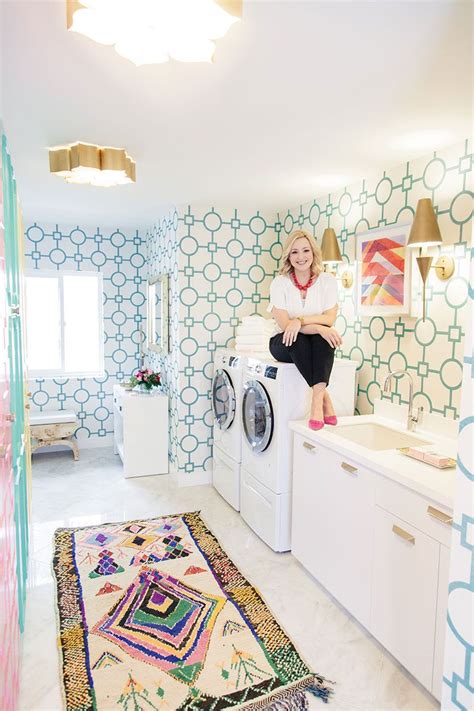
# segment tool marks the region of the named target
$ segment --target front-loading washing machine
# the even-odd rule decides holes
[[[270,359],[265,361],[249,357],[243,381],[242,416],[242,459],[240,509],[242,517],[259,536],[275,551],[285,551],[291,548],[292,434],[289,428],[289,421],[307,418],[310,406],[311,390],[294,364],[280,363]],[[329,390],[335,403],[337,414],[342,415],[354,414],[355,400],[356,362],[345,359],[335,359]]]
[[[240,476],[242,441],[241,429],[242,417],[242,389],[243,369],[246,364],[246,358],[234,350],[226,349],[217,349],[214,356],[214,369],[211,390],[212,407],[214,417],[213,440],[213,485],[225,500],[239,512],[240,506]]]

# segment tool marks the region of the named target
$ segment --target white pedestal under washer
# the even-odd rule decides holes
[[[292,466],[292,435],[288,426],[289,421],[306,418],[309,411],[311,391],[294,364],[280,363],[270,359],[262,360],[249,357],[244,376],[242,407],[242,432],[241,515],[252,528],[274,551],[290,550]],[[354,413],[357,362],[344,359],[335,359],[329,390],[334,401],[337,414],[342,416]]]
[[[211,396],[214,419],[213,438],[213,485],[225,500],[239,512],[240,506],[240,468],[242,445],[242,394],[243,370],[246,365],[246,358],[234,350],[226,349],[219,349],[215,351],[214,362],[214,371],[211,389]]]

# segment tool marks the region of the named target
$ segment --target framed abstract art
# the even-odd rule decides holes
[[[411,253],[406,247],[411,226],[410,224],[402,224],[384,228],[378,228],[356,235],[356,255],[357,269],[356,310],[361,315],[398,315],[410,313],[411,280]]]

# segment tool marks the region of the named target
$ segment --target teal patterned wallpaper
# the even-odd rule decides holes
[[[424,323],[420,317],[420,282],[416,264],[412,265],[412,292],[415,304],[412,316],[359,316],[354,309],[355,285],[351,290],[340,289],[341,310],[335,325],[343,336],[343,344],[339,354],[359,361],[359,379],[357,408],[360,413],[372,412],[374,400],[381,397],[381,384],[389,371],[400,368],[409,370],[415,381],[415,405],[448,417],[458,417],[461,391],[464,329],[468,296],[468,259],[472,225],[472,148],[468,140],[461,144],[388,170],[377,176],[280,213],[278,217],[285,235],[298,226],[307,229],[320,239],[325,228],[331,225],[336,231],[345,263],[338,268],[339,275],[350,265],[354,265],[356,235],[371,229],[412,222],[418,200],[423,197],[431,197],[436,211],[443,239],[443,249],[431,249],[433,256],[441,252],[454,257],[456,265],[455,274],[448,282],[439,281],[434,271],[430,275],[427,288],[427,319]],[[407,402],[407,384],[401,380],[390,398],[398,404]]]
[[[428,318],[423,324],[418,314],[420,285],[415,268],[413,272],[413,316],[361,317],[354,312],[354,290],[340,289],[341,311],[336,324],[345,339],[338,356],[354,358],[359,362],[358,413],[372,412],[374,400],[382,395],[380,385],[390,369],[407,368],[415,380],[415,404],[450,417],[459,417],[465,311],[468,295],[468,259],[472,218],[472,158],[471,145],[467,142],[387,170],[382,174],[274,215],[235,209],[185,207],[171,208],[147,234],[149,273],[157,273],[163,268],[176,274],[173,297],[173,347],[171,355],[163,365],[171,394],[173,419],[172,450],[178,470],[206,480],[204,472],[210,468],[212,448],[212,421],[210,390],[213,352],[217,346],[232,346],[239,318],[250,313],[265,313],[269,284],[279,264],[282,240],[296,227],[308,228],[319,241],[326,226],[336,229],[346,264],[353,268],[355,255],[355,235],[374,228],[412,221],[418,198],[432,197],[444,240],[443,253],[455,256],[456,272],[449,282],[440,282],[433,271],[427,288]],[[400,382],[391,396],[396,403],[407,403],[406,384]]]
[[[474,452],[473,448],[474,434],[474,345],[473,341],[474,293],[474,249],[471,249],[471,275],[469,293],[469,304],[466,309],[467,334],[465,344],[463,392],[459,430],[459,435],[455,501],[450,564],[450,581],[448,591],[448,611],[444,662],[442,710],[467,711],[474,708],[474,626],[473,622],[474,600]]]
[[[138,366],[144,325],[145,291],[145,240],[137,230],[130,232],[112,228],[76,226],[72,228],[56,224],[39,224],[35,222],[25,227],[25,268],[29,270],[81,270],[102,272],[103,278],[104,358],[104,375],[99,377],[40,378],[29,381],[29,388],[32,392],[32,410],[74,410],[80,424],[76,434],[80,444],[89,447],[111,445],[113,432],[113,414],[112,395],[114,382],[126,381]]]
[[[177,469],[185,474],[193,474],[193,482],[200,475],[203,481],[207,479],[212,457],[212,415],[210,395],[214,351],[218,347],[233,346],[236,328],[242,315],[264,311],[268,302],[267,293],[281,254],[281,245],[272,218],[257,211],[248,213],[236,210],[196,209],[189,207],[182,209],[170,209],[147,234],[148,250],[148,269],[150,277],[164,271],[178,274],[178,282],[172,281],[171,306],[171,354],[165,359],[150,358],[150,364],[161,364],[170,397],[172,457]]]

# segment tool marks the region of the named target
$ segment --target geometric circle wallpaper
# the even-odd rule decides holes
[[[90,230],[77,226],[69,231],[56,225],[52,228],[34,223],[25,230],[25,270],[57,270],[96,271],[102,273],[103,283],[104,354],[104,376],[99,377],[38,378],[28,382],[32,394],[32,408],[38,410],[72,410],[76,412],[80,425],[76,435],[86,446],[106,444],[110,443],[113,432],[112,395],[114,383],[127,380],[138,365],[144,326],[145,290],[145,242],[138,232],[128,235],[117,229],[105,232],[99,229]]]

